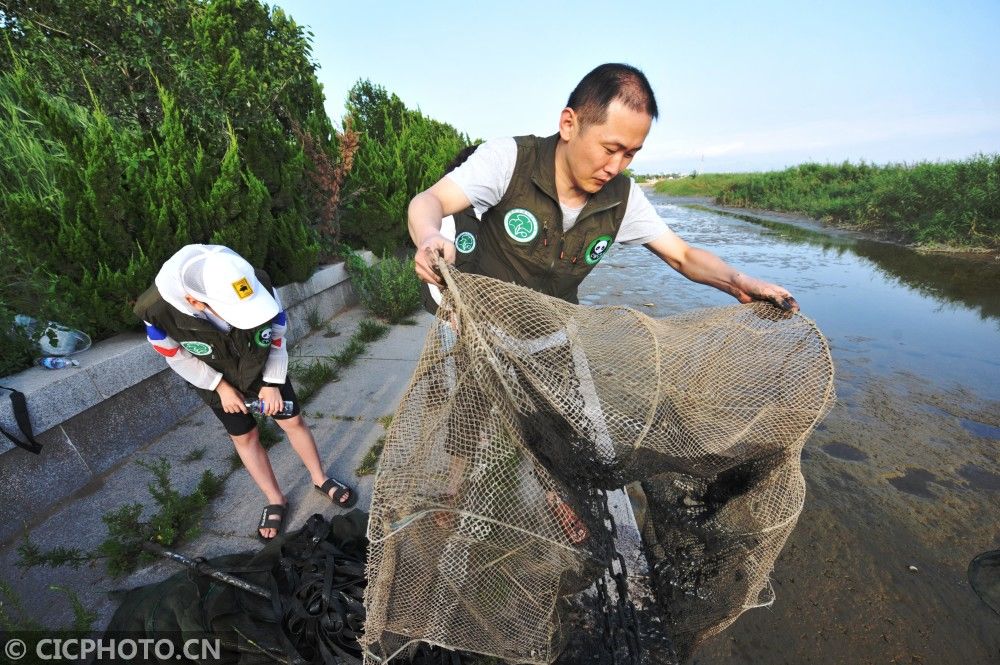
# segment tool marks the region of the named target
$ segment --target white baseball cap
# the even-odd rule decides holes
[[[180,272],[182,287],[192,297],[207,304],[223,319],[235,328],[244,329],[253,329],[273,319],[279,312],[280,308],[268,289],[261,284],[256,277],[254,269],[246,260],[228,247],[216,245],[199,245],[200,249],[182,265]]]

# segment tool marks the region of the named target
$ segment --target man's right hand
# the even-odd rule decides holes
[[[219,394],[224,412],[229,413],[248,413],[245,403],[243,395],[223,378],[216,388],[216,392]]]
[[[436,269],[438,256],[443,256],[446,263],[454,264],[456,257],[456,252],[454,244],[439,233],[435,233],[427,236],[420,244],[415,255],[415,272],[422,281],[444,287],[443,281]]]

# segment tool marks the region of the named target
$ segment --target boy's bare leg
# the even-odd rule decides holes
[[[283,505],[287,502],[281,491],[268,458],[267,453],[260,443],[258,427],[254,427],[250,432],[242,435],[231,435],[237,452],[244,466],[267,500],[268,504],[278,504]],[[260,529],[261,536],[265,538],[272,538],[277,534],[277,530],[273,528]]]
[[[309,427],[301,416],[301,414],[291,418],[274,420],[286,434],[293,449],[300,458],[310,475],[312,482],[315,486],[321,486],[328,479],[321,463],[314,438]],[[345,494],[340,497],[340,502],[344,503],[350,499],[349,495]],[[332,488],[329,492],[331,499],[337,488]]]

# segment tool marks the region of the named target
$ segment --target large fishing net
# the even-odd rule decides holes
[[[826,341],[811,320],[764,303],[705,309],[657,320],[625,307],[581,307],[487,277],[459,273],[440,266],[448,287],[416,370],[389,431],[375,486],[368,533],[370,543],[364,643],[368,663],[393,658],[416,640],[484,654],[515,662],[550,663],[558,656],[570,633],[561,612],[564,598],[588,587],[605,567],[610,535],[603,526],[600,491],[651,478],[646,531],[656,590],[671,631],[687,647],[729,625],[743,610],[770,602],[769,573],[802,508],[805,487],[799,463],[802,444],[833,403],[833,366]]]

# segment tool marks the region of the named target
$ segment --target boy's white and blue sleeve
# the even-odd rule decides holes
[[[276,292],[274,297],[280,309],[279,314],[271,321],[271,345],[269,354],[263,369],[263,381],[266,383],[280,385],[285,383],[288,369],[288,355],[285,337],[287,330],[287,314],[280,302]]]
[[[164,331],[148,321],[144,321],[147,339],[154,349],[165,358],[169,366],[184,379],[196,387],[208,390],[215,390],[224,375],[214,369],[182,347]]]

